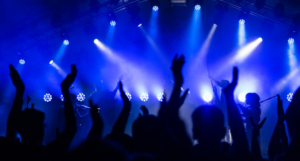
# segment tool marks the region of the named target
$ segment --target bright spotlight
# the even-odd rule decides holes
[[[132,98],[132,97],[130,93],[126,93],[127,98],[128,96],[129,102]]]
[[[157,99],[161,102],[163,101],[164,97],[164,93],[160,93],[157,95]]]
[[[52,99],[52,95],[48,93],[47,92],[44,96],[44,101],[46,102],[50,102]]]
[[[52,59],[49,63],[51,66],[53,64],[53,60]]]
[[[264,40],[260,37],[259,39],[258,37],[258,41],[261,42]]]
[[[85,100],[85,95],[83,93],[79,93],[77,96],[77,100],[81,102]]]
[[[64,96],[62,94],[60,98],[62,102],[63,100],[64,102]]]
[[[137,26],[140,27],[142,26],[142,23],[141,23]]]
[[[203,98],[205,102],[210,102],[212,99],[212,95],[210,93],[206,93]]]
[[[94,42],[95,44],[99,42],[99,40],[98,39],[94,39]]]
[[[69,45],[69,40],[66,39],[62,42],[66,45]]]
[[[154,6],[152,7],[153,11],[158,11],[159,7],[158,6]]]
[[[241,24],[245,24],[245,20],[244,19],[240,19],[239,22]]]
[[[246,93],[243,93],[238,96],[238,100],[241,102],[245,102],[246,100]]]
[[[294,39],[293,38],[289,38],[288,41],[288,43],[292,44],[293,42],[294,44]]]
[[[149,98],[148,94],[146,93],[142,93],[140,97],[140,99],[144,102],[146,102]]]
[[[110,25],[113,26],[117,25],[116,24],[116,21],[110,21]]]
[[[195,6],[195,10],[200,10],[201,8],[202,7],[198,4],[196,5]]]
[[[21,59],[19,61],[20,64],[24,65],[25,64],[25,60]]]
[[[290,103],[292,101],[293,97],[293,93],[289,93],[287,96],[287,99]]]

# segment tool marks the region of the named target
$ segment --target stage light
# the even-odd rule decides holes
[[[243,93],[239,95],[238,100],[241,102],[245,102],[246,100],[246,93]]]
[[[81,102],[85,100],[85,95],[83,93],[79,93],[77,96],[77,100]]]
[[[129,100],[129,102],[132,98],[131,94],[130,93],[126,93],[126,95]]]
[[[113,26],[117,25],[116,24],[116,22],[114,21],[110,21],[110,25]]]
[[[287,99],[290,103],[292,101],[293,97],[293,93],[289,93],[287,96]]]
[[[152,7],[153,11],[158,11],[159,9],[159,7],[158,6],[154,6]]]
[[[240,63],[244,61],[257,47],[262,41],[262,38],[259,38],[249,43],[240,49],[237,54],[234,58],[232,62],[233,63],[240,62]]]
[[[98,39],[94,39],[94,42],[95,44],[99,42],[99,40]]]
[[[62,102],[63,100],[64,102],[64,96],[62,94],[60,98]]]
[[[289,45],[290,44],[294,43],[294,39],[293,38],[289,38],[288,41]]]
[[[65,39],[67,40],[65,40],[62,42],[66,45],[69,45],[69,40]]]
[[[262,42],[264,40],[261,38],[262,37],[258,38],[258,42]]]
[[[206,93],[203,98],[205,102],[210,102],[212,99],[212,95],[210,93]]]
[[[140,27],[142,26],[142,23],[141,23],[137,26]]]
[[[250,13],[250,10],[247,8],[243,8],[241,12],[240,13],[238,18],[240,23],[245,23],[245,22],[247,19]]]
[[[53,64],[53,60],[52,59],[49,63],[51,66]]]
[[[147,93],[142,93],[140,97],[140,99],[144,102],[148,101],[149,97]]]
[[[25,64],[25,60],[21,59],[19,61],[20,64],[24,65]]]
[[[44,101],[46,102],[50,102],[52,99],[52,95],[48,93],[47,92],[44,96]]]
[[[115,12],[109,12],[109,14],[107,16],[108,22],[109,22],[111,26],[115,26],[116,24],[117,19],[114,13]]]
[[[163,101],[164,97],[164,93],[160,93],[157,95],[157,99],[161,102]]]
[[[243,25],[244,23],[245,25],[245,20],[244,19],[240,19],[239,22],[239,23]]]
[[[200,10],[201,8],[201,6],[199,5],[195,5],[195,10]]]

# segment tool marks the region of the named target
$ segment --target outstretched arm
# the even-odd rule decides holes
[[[98,112],[98,107],[97,105],[93,105],[92,101],[90,99],[89,103],[91,108],[91,115],[93,123],[93,125],[86,140],[91,142],[94,141],[101,141],[101,137],[103,128],[103,123],[101,118]]]
[[[264,124],[266,120],[266,118],[264,118],[262,122],[257,125],[253,122],[253,118],[251,117],[250,116],[250,120],[253,127],[254,127],[252,131],[252,137],[251,150],[253,157],[254,160],[257,160],[262,159],[261,152],[259,144],[258,138],[260,134],[260,130]]]
[[[125,129],[128,118],[130,113],[131,107],[131,103],[125,93],[123,89],[123,86],[121,80],[119,83],[119,88],[122,100],[123,100],[123,108],[120,115],[113,128],[111,134],[114,135],[118,135],[123,134]]]
[[[14,143],[16,138],[16,126],[18,117],[22,111],[23,97],[25,89],[25,86],[19,74],[16,70],[12,65],[9,66],[10,70],[10,74],[13,84],[16,88],[16,93],[14,102],[10,113],[7,121],[7,125],[6,138],[9,143]]]
[[[233,74],[233,79],[232,83],[227,86],[224,90],[224,92],[226,99],[227,109],[228,113],[229,125],[231,129],[233,141],[233,146],[235,154],[239,158],[237,159],[248,160],[252,157],[248,148],[248,144],[242,119],[237,106],[234,100],[234,91],[237,85],[238,79],[238,69],[234,67]]]
[[[285,116],[283,108],[282,101],[278,95],[277,111],[278,117],[278,119],[273,133],[269,144],[269,148],[268,153],[270,160],[273,160],[276,155],[282,152],[281,145],[281,137],[283,134],[284,136],[283,131],[285,132],[284,122],[285,120]]]
[[[67,151],[75,135],[77,130],[75,114],[74,113],[73,106],[70,97],[69,89],[71,85],[74,81],[77,74],[77,70],[75,65],[72,65],[71,68],[71,73],[65,78],[61,84],[61,87],[64,98],[64,111],[66,126],[65,130],[63,131],[57,140],[55,140],[54,144],[55,146],[51,148],[58,148],[59,151]],[[52,144],[48,145],[51,146]]]

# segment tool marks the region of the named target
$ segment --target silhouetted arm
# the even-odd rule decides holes
[[[277,109],[278,119],[273,133],[270,141],[268,151],[268,155],[270,160],[273,160],[275,156],[282,152],[281,149],[281,136],[284,135],[283,132],[283,130],[285,134],[284,120],[285,122],[285,115],[283,109],[282,101],[278,95],[278,99]]]
[[[209,78],[217,85],[222,88],[222,85],[220,81],[218,81],[211,76],[209,74]]]
[[[97,105],[93,105],[92,101],[90,99],[89,103],[91,108],[91,115],[93,123],[93,125],[90,131],[86,140],[91,142],[94,141],[101,141],[102,137],[103,126],[103,122],[98,112],[98,107]]]
[[[51,148],[57,148],[54,150],[57,150],[61,152],[63,152],[67,151],[76,133],[77,129],[76,122],[76,118],[74,112],[72,103],[70,97],[69,89],[71,85],[74,81],[77,74],[77,70],[75,65],[72,65],[71,67],[72,71],[63,81],[61,84],[61,87],[64,98],[64,111],[66,126],[65,130],[62,132],[58,139],[48,145],[47,146]]]
[[[16,93],[14,102],[10,113],[8,118],[7,123],[6,138],[9,143],[14,143],[16,138],[16,133],[17,135],[16,129],[18,116],[19,116],[22,110],[23,98],[24,93],[25,89],[25,86],[19,74],[16,70],[12,65],[9,66],[10,70],[10,74],[13,84],[16,88]]]
[[[224,90],[224,92],[226,100],[228,114],[229,126],[230,126],[233,140],[233,146],[235,154],[238,158],[236,159],[248,160],[252,157],[248,148],[248,144],[242,119],[237,106],[234,100],[234,91],[237,85],[238,77],[238,69],[234,68],[233,76],[233,80],[231,84],[227,86]]]
[[[258,138],[260,134],[260,130],[264,124],[266,120],[266,118],[264,118],[262,122],[257,125],[254,123],[252,117],[250,117],[250,121],[253,127],[254,127],[252,131],[252,137],[251,150],[253,157],[254,160],[257,160],[262,159],[261,152],[259,144]]]
[[[127,123],[131,108],[131,103],[125,93],[123,89],[123,86],[121,80],[119,83],[119,88],[122,100],[123,100],[123,108],[120,115],[115,123],[111,133],[113,135],[118,135],[123,134]]]

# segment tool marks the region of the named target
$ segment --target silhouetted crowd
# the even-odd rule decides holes
[[[143,112],[134,122],[132,126],[132,137],[124,133],[131,110],[131,103],[123,90],[123,84],[119,81],[119,89],[123,103],[123,108],[112,129],[111,133],[104,137],[102,135],[104,124],[98,110],[102,105],[96,105],[89,101],[91,109],[90,115],[92,119],[93,124],[84,143],[74,150],[70,150],[70,145],[77,131],[76,119],[71,99],[69,90],[77,75],[77,70],[75,65],[71,65],[71,73],[65,78],[61,84],[61,88],[64,98],[64,109],[65,128],[61,133],[57,131],[56,139],[47,145],[43,145],[45,113],[33,108],[22,109],[25,86],[19,74],[14,67],[10,65],[10,74],[12,82],[16,89],[16,95],[7,122],[6,137],[1,137],[0,144],[0,160],[74,160],[133,161],[197,161],[242,161],[265,160],[261,155],[259,139],[260,131],[266,119],[260,120],[260,111],[259,104],[253,103],[252,109],[242,109],[248,122],[246,129],[240,111],[240,107],[235,103],[234,94],[235,89],[238,84],[238,69],[234,67],[232,82],[223,87],[222,93],[226,107],[225,112],[216,106],[208,105],[201,106],[195,109],[191,116],[193,125],[192,131],[194,140],[197,140],[197,144],[193,144],[187,133],[185,125],[179,115],[179,111],[184,102],[189,90],[186,90],[181,96],[181,88],[184,81],[182,73],[182,68],[185,62],[184,55],[179,57],[176,55],[172,64],[172,70],[174,78],[174,87],[169,100],[167,100],[165,95],[160,107],[159,112],[157,116],[149,114],[148,109],[144,106],[140,107]],[[285,114],[282,103],[279,95],[277,108],[278,120],[269,144],[268,155],[270,161],[291,161],[295,160],[300,161],[300,90],[297,91]],[[232,143],[227,143],[222,141],[229,128],[232,139]],[[287,125],[288,133],[291,139],[290,144],[288,141],[285,126],[285,120]],[[249,94],[249,100],[254,97],[253,102],[257,102],[255,94]],[[17,137],[18,132],[21,137],[21,142]]]

